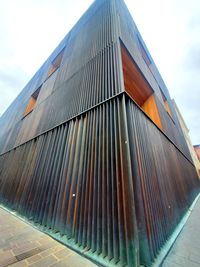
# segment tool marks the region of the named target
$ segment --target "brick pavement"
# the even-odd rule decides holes
[[[15,216],[0,207],[0,267],[8,266],[17,267],[31,266],[34,267],[44,267],[48,266],[59,267],[76,267],[80,266],[89,267],[93,267],[97,266],[90,261],[64,246],[47,235],[41,232],[30,225],[24,222]]]
[[[162,265],[162,267],[200,267],[200,198],[199,198],[191,213],[191,214],[185,225],[174,244],[165,260]]]
[[[47,235],[43,233],[1,208],[0,209],[0,267],[8,266],[17,267],[29,266],[38,267],[44,267],[48,266],[59,267],[77,267],[81,266],[88,267],[95,267],[96,265],[80,255],[64,246]],[[200,267],[200,197],[193,209],[190,216],[162,265],[162,267]]]

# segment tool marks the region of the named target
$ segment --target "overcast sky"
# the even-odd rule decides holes
[[[125,0],[128,7],[159,70],[169,90],[171,97],[175,99],[189,128],[193,144],[200,144],[200,0],[167,0],[163,1],[157,0]],[[88,0],[0,0],[0,8],[1,12],[0,21],[0,114],[2,114],[62,39],[93,1]]]

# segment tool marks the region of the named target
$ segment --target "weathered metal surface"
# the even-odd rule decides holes
[[[167,137],[162,134],[150,120],[145,119],[146,115],[139,111],[139,108],[128,98],[126,101],[127,115],[129,134],[129,138],[133,183],[134,188],[137,218],[140,230],[139,233],[141,262],[149,266],[151,261],[156,257],[164,244],[172,233],[182,217],[186,212],[199,191],[199,182],[193,166],[189,160],[170,142]]]
[[[34,222],[44,226],[65,236],[69,239],[74,239],[75,245],[87,250],[92,254],[97,255],[120,265],[137,266],[138,249],[137,242],[140,246],[141,263],[150,263],[158,253],[160,249],[169,236],[196,195],[198,187],[198,180],[193,166],[175,146],[166,138],[140,109],[128,98],[122,95],[117,97],[50,131],[5,154],[0,157],[0,197],[1,203],[13,209]]]
[[[148,55],[152,62],[151,72],[143,60],[139,45],[143,41],[127,9],[122,0],[113,1],[97,0],[88,10],[67,35],[43,65],[0,119],[0,154],[1,154],[21,144],[90,108],[107,99],[114,96],[119,93],[124,91],[123,78],[120,63],[119,37],[121,39],[132,56],[147,81],[155,92],[155,96],[158,102],[158,107],[160,111],[165,132],[174,143],[190,158],[190,154],[181,132],[168,91],[150,55]],[[30,97],[40,86],[42,86],[35,109],[24,120],[23,115]],[[51,67],[51,63],[54,59],[64,48],[64,53],[60,68],[48,79],[48,72]],[[160,89],[164,92],[171,109],[175,125],[165,111]]]
[[[0,202],[48,230],[62,236],[65,243],[82,252],[88,251],[88,256],[107,266],[114,264],[121,266],[138,266],[140,262],[149,266],[192,202],[199,189],[199,182],[173,110],[168,92],[153,62],[150,69],[146,66],[138,46],[139,33],[122,0],[96,1],[64,39],[10,107],[0,119],[1,134],[0,141]],[[122,42],[151,88],[155,98],[163,127],[163,132],[157,128],[150,119],[125,92],[120,44]],[[24,111],[31,95],[42,85],[34,110],[23,119]],[[64,47],[65,51],[60,67],[47,79],[49,68],[53,60]],[[171,109],[173,122],[166,113],[160,89],[164,92]]]
[[[1,174],[1,187],[0,191],[1,201],[5,205],[17,211],[31,220],[59,232],[69,238],[73,238],[77,245],[92,252],[116,263],[120,261],[120,265],[128,264],[133,267],[137,252],[135,248],[137,242],[136,219],[134,209],[133,188],[132,184],[130,159],[126,142],[128,137],[125,116],[125,109],[124,100],[122,96],[103,104],[79,117],[66,123],[31,141],[5,154],[0,158]],[[12,168],[8,167],[12,164]]]

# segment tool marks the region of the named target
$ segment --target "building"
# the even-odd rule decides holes
[[[195,145],[193,146],[197,156],[197,157],[200,162],[200,145]]]
[[[128,10],[122,0],[96,0],[53,52],[3,115],[0,121],[0,200],[3,205],[15,211],[80,253],[104,266],[139,266],[139,264],[150,266],[189,208],[199,191],[199,181],[167,89]]]
[[[177,116],[178,119],[184,136],[190,152],[191,157],[196,168],[198,176],[200,177],[200,162],[195,151],[195,148],[193,147],[191,139],[189,134],[189,130],[186,124],[178,107],[175,101],[176,100],[172,100]]]

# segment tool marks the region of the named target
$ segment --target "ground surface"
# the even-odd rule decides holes
[[[29,266],[38,267],[45,267],[49,266],[60,267],[77,267],[81,266],[88,267],[93,267],[97,266],[75,252],[67,248],[51,238],[47,235],[39,231],[8,212],[0,208],[0,267],[8,266],[17,267]],[[199,198],[188,220],[169,253],[162,265],[162,267],[200,267],[200,198]]]
[[[45,267],[49,266],[60,267],[77,267],[81,266],[88,267],[95,267],[96,265],[80,255],[57,242],[44,233],[42,233],[13,215],[6,211],[0,208],[0,267],[8,266],[17,267],[31,266],[34,267]]]
[[[163,267],[200,267],[200,197],[199,199],[191,213],[191,214],[183,229],[179,235],[177,239],[165,260],[162,266]]]

